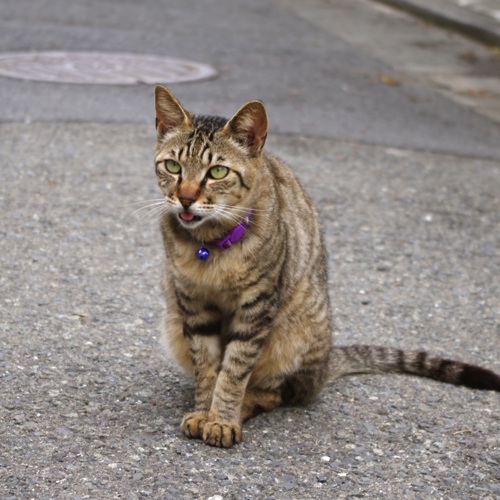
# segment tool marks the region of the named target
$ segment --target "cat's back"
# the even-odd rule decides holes
[[[293,220],[295,225],[303,225],[312,230],[319,229],[320,222],[315,206],[291,167],[278,157],[273,154],[268,152],[263,152],[263,162],[268,170],[275,188],[281,213],[281,215]]]
[[[284,265],[285,275],[289,286],[293,288],[300,282],[307,284],[314,282],[317,289],[324,290],[327,277],[327,261],[320,219],[319,215],[312,201],[292,169],[283,161],[275,155],[265,152],[263,156],[263,165],[269,173],[276,197],[275,204],[277,209],[276,226],[279,230],[277,236],[283,240],[283,250],[286,254]]]

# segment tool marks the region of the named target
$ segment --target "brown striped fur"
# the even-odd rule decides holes
[[[262,151],[267,133],[267,115],[261,101],[249,101],[229,120],[216,117],[200,117],[187,112],[166,88],[158,85],[155,91],[158,139],[155,160],[158,183],[166,202],[161,224],[165,253],[164,285],[167,308],[164,324],[164,338],[173,356],[195,378],[195,411],[186,415],[181,428],[185,435],[215,446],[229,447],[241,440],[241,423],[262,410],[268,411],[284,403],[310,403],[329,379],[351,373],[372,372],[399,372],[434,378],[441,381],[484,389],[500,390],[500,377],[489,370],[417,352],[371,346],[332,347],[326,257],[318,215],[309,198],[291,171],[282,161]],[[250,207],[252,212],[248,229],[241,240],[226,252],[213,245],[208,245],[211,255],[207,261],[197,260],[196,253],[202,243],[225,235],[244,218]],[[227,176],[219,180],[210,178],[209,170],[216,165],[229,168]],[[167,160],[174,161],[180,168],[176,174],[167,170]]]

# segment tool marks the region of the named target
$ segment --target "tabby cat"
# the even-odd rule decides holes
[[[243,105],[230,120],[218,117],[193,115],[185,110],[171,92],[160,85],[155,90],[157,141],[155,161],[158,183],[165,200],[161,226],[165,252],[164,285],[167,307],[164,323],[164,339],[179,364],[195,376],[195,411],[185,415],[180,428],[187,437],[201,439],[211,446],[230,447],[242,439],[242,423],[260,411],[269,411],[285,403],[302,404],[313,402],[327,380],[351,373],[374,372],[394,372],[407,373],[474,388],[500,391],[500,376],[487,369],[429,355],[425,352],[359,345],[332,347],[330,309],[327,285],[327,260],[318,215],[308,196],[288,167],[276,157],[262,151],[267,135],[267,116],[262,102],[254,100]]]

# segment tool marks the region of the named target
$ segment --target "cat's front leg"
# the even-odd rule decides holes
[[[254,343],[250,341],[234,340],[227,344],[224,355],[223,364],[218,376],[213,396],[212,404],[206,421],[203,426],[202,438],[205,443],[214,446],[228,448],[241,441],[242,435],[242,407],[247,385],[261,348],[260,342]]]
[[[227,448],[241,441],[242,435],[241,425],[244,415],[242,411],[245,394],[249,380],[271,329],[278,301],[277,296],[277,288],[272,286],[274,282],[271,275],[268,283],[261,279],[256,286],[248,289],[240,295],[241,303],[239,309],[235,312],[224,338],[226,342],[221,368],[217,378],[207,422],[204,424],[202,437],[204,442],[209,445]],[[271,294],[266,290],[275,290]]]
[[[221,355],[219,331],[220,325],[212,324],[211,328],[214,333],[208,336],[207,323],[199,326],[198,330],[189,326],[185,327],[185,336],[189,349],[193,366],[195,381],[195,411],[185,415],[181,425],[182,432],[189,438],[202,438],[204,426],[208,419],[208,412],[210,408],[218,374],[220,369]],[[197,331],[202,333],[193,333]]]
[[[206,423],[208,419],[208,411],[196,411],[194,412],[190,412],[185,415],[181,424],[181,429],[184,435],[187,437],[195,439],[202,439],[203,435],[203,430]]]

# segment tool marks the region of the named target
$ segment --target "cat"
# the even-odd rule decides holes
[[[163,279],[167,309],[163,325],[164,339],[174,357],[182,367],[195,376],[195,410],[184,417],[181,426],[183,434],[217,447],[230,447],[242,439],[242,423],[262,411],[269,411],[283,404],[307,404],[314,400],[327,380],[354,373],[392,372],[406,373],[473,388],[500,391],[500,375],[484,368],[434,356],[425,352],[364,345],[332,346],[331,321],[327,275],[327,258],[318,214],[310,199],[292,172],[282,161],[263,150],[267,134],[267,115],[263,102],[256,100],[246,102],[230,120],[213,116],[199,116],[187,112],[167,88],[157,85],[155,91],[157,141],[155,163],[158,184],[165,201],[160,223],[165,253],[165,262]]]

